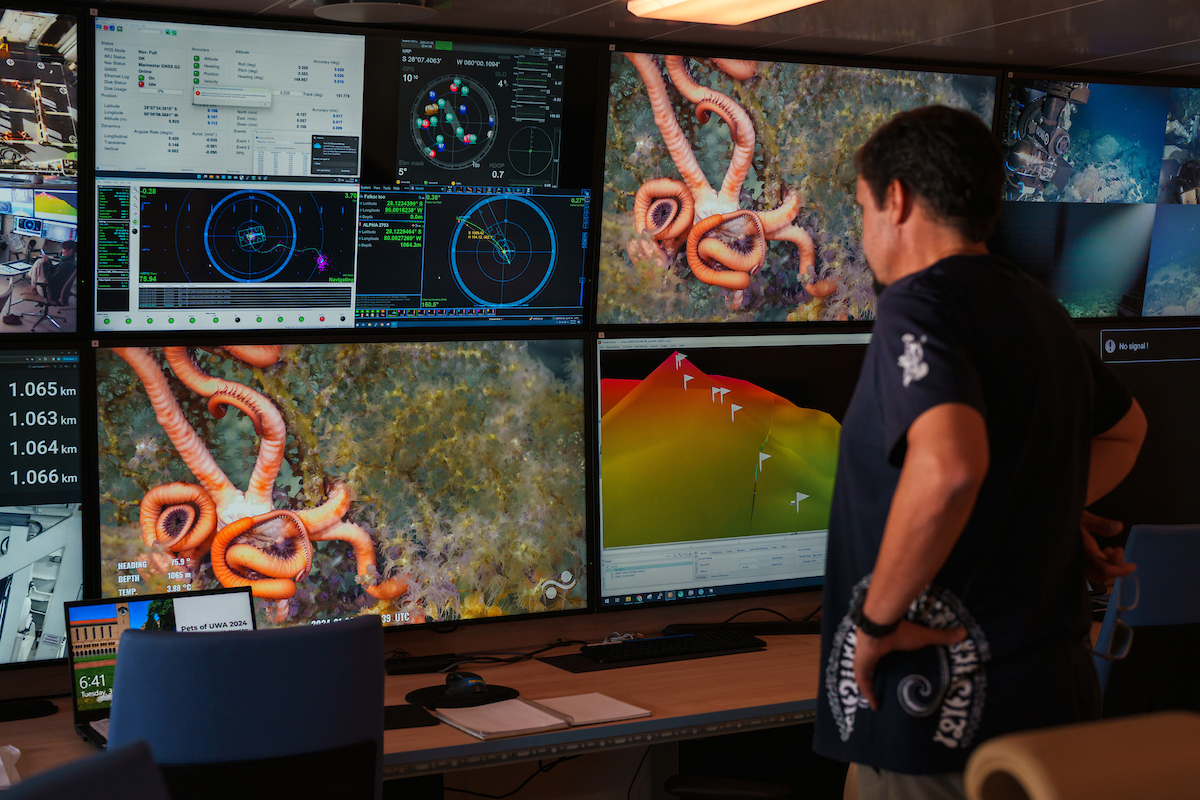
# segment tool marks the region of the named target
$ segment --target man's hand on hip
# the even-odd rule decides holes
[[[857,630],[854,666],[855,679],[861,693],[867,700],[872,710],[878,710],[880,705],[873,688],[873,676],[878,661],[892,651],[913,651],[929,646],[948,646],[963,641],[967,636],[966,628],[960,627],[936,630],[901,619],[897,629],[886,637],[876,638]]]
[[[1134,564],[1125,562],[1123,547],[1109,547],[1101,548],[1095,537],[1111,538],[1120,534],[1123,527],[1119,521],[1104,518],[1084,510],[1081,519],[1081,531],[1084,545],[1085,563],[1085,576],[1094,586],[1107,585],[1117,578],[1124,577],[1137,570]]]

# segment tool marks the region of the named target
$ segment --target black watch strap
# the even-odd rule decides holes
[[[864,633],[874,638],[884,638],[896,631],[899,625],[900,619],[888,624],[878,624],[867,618],[863,612],[862,603],[858,603],[850,610],[850,620]]]

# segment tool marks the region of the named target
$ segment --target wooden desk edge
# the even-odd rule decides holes
[[[526,736],[474,741],[454,746],[384,754],[384,778],[394,778],[545,758],[584,754],[589,752],[655,744],[753,730],[788,726],[812,722],[816,715],[816,699],[788,702],[662,719],[648,718],[595,726],[585,726]]]

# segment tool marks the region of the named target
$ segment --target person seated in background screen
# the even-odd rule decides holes
[[[21,297],[26,300],[41,301],[58,298],[77,268],[77,244],[73,241],[62,242],[58,260],[53,259],[49,254],[43,253],[33,264],[28,274],[29,287]],[[21,318],[19,314],[7,313],[2,318],[3,323],[9,325],[21,325]],[[0,295],[0,305],[6,304],[13,289],[11,285],[6,295]]]
[[[961,773],[974,746],[1002,733],[1097,718],[1101,696],[1088,642],[1091,618],[1084,574],[1102,580],[1132,571],[1118,548],[1101,549],[1092,535],[1120,531],[1083,508],[1111,491],[1131,469],[1145,435],[1145,418],[1128,391],[1082,340],[1059,302],[1027,274],[988,254],[984,243],[999,213],[1004,179],[1000,150],[991,133],[973,114],[931,106],[899,114],[875,133],[857,154],[857,199],[862,208],[862,249],[880,289],[877,316],[859,380],[843,422],[829,531],[815,751],[856,765],[859,798],[965,798]]]

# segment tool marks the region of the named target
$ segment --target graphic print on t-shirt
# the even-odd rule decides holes
[[[910,606],[905,616],[908,621],[934,629],[965,627],[968,635],[963,641],[948,647],[927,647],[908,655],[919,665],[916,671],[902,678],[897,685],[896,697],[905,713],[914,718],[937,717],[931,735],[932,741],[950,749],[968,748],[980,725],[986,696],[986,664],[990,659],[990,648],[982,630],[960,600],[950,591],[931,585],[925,588]],[[853,587],[849,606],[834,635],[825,672],[826,698],[842,741],[848,741],[853,734],[858,711],[869,708],[854,679],[853,668],[856,646],[857,630],[848,613],[864,596],[872,578],[869,573]],[[886,714],[888,699],[884,698],[880,715]]]
[[[927,340],[926,336],[922,335],[919,340],[911,333],[905,333],[901,338],[905,346],[904,353],[898,358],[897,365],[903,369],[903,386],[907,388],[912,382],[921,380],[929,373],[929,365],[924,359],[924,345]]]

